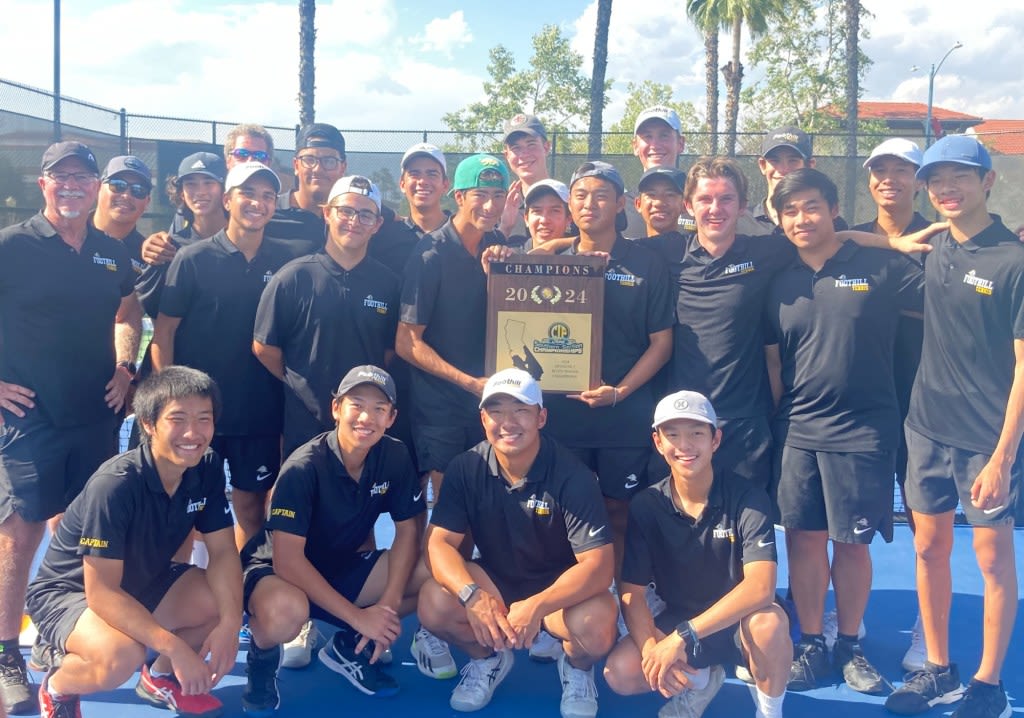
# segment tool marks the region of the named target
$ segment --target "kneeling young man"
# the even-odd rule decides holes
[[[639,493],[630,504],[620,594],[629,634],[621,639],[609,657],[603,675],[615,692],[628,695],[656,690],[671,700],[659,711],[660,718],[699,718],[720,688],[725,677],[721,663],[747,664],[756,684],[756,718],[780,718],[792,654],[786,614],[773,602],[777,570],[775,538],[768,495],[760,488],[739,476],[712,470],[712,456],[722,440],[714,409],[704,395],[682,390],[659,401],[654,416],[654,445],[671,468],[671,475]],[[645,600],[645,588],[653,579],[667,607],[655,620]]]
[[[54,655],[64,654],[59,666],[51,666],[39,689],[42,717],[79,716],[79,695],[115,689],[143,666],[136,693],[146,701],[186,716],[214,717],[222,713],[222,703],[208,693],[234,666],[241,623],[241,571],[234,542],[231,512],[225,498],[223,462],[209,447],[220,406],[219,390],[209,376],[191,368],[172,366],[141,383],[133,400],[137,419],[143,428],[143,445],[113,458],[99,468],[64,514],[27,596],[27,611]],[[210,557],[207,571],[171,559],[194,528],[203,534]],[[148,649],[160,654],[153,662],[143,665]]]
[[[563,717],[594,717],[598,711],[592,666],[612,648],[618,607],[609,591],[613,570],[613,554],[608,519],[599,487],[591,472],[569,451],[539,432],[547,418],[539,385],[526,371],[508,368],[487,379],[479,408],[486,440],[458,456],[448,465],[444,487],[428,526],[426,555],[432,576],[420,591],[418,613],[424,627],[463,650],[471,659],[450,699],[452,709],[471,712],[485,707],[513,664],[512,649],[530,647],[541,628],[562,641],[564,653],[557,662],[562,686],[561,713]],[[481,554],[477,561],[467,562],[458,550],[466,534],[471,533]]]
[[[250,715],[271,715],[280,702],[276,681],[282,643],[294,639],[309,617],[326,621],[339,629],[319,654],[321,661],[366,695],[395,695],[399,685],[381,668],[379,659],[401,633],[400,619],[415,609],[415,595],[428,574],[419,559],[419,515],[426,511],[421,488],[408,451],[400,441],[383,435],[396,419],[396,386],[390,374],[373,365],[353,367],[341,381],[331,405],[337,429],[318,435],[294,451],[286,461],[275,486],[266,527],[243,548],[245,606],[249,614],[252,638],[247,659],[247,685],[242,697],[244,711]],[[395,538],[391,550],[359,551],[380,514],[389,512],[395,523]],[[445,649],[443,656],[435,656],[435,666],[448,665],[448,677],[455,676],[454,662]],[[435,638],[417,633],[416,639],[436,644]]]

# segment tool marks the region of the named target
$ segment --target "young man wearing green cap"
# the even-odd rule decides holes
[[[915,381],[906,428],[909,460],[905,499],[914,516],[918,598],[928,657],[922,670],[909,674],[902,686],[886,700],[887,710],[904,715],[923,713],[933,706],[965,699],[953,714],[957,718],[1007,718],[1012,712],[1000,679],[1016,615],[1018,598],[1013,535],[1014,510],[1021,487],[1021,462],[1018,457],[1024,423],[1024,246],[996,215],[990,214],[985,203],[996,178],[988,152],[975,138],[949,135],[926,150],[917,178],[924,181],[932,204],[949,224],[948,232],[938,235],[925,263],[925,328],[921,362]],[[973,530],[973,544],[984,583],[984,616],[981,663],[965,691],[948,649],[952,575],[949,560],[953,539],[954,513],[959,502]]]
[[[494,230],[503,209],[509,183],[508,171],[501,159],[484,153],[465,158],[457,167],[451,187],[458,210],[441,228],[426,236],[410,259],[405,272],[400,320],[395,343],[398,354],[412,365],[412,417],[415,445],[420,471],[430,473],[435,499],[440,489],[444,470],[451,458],[479,442],[482,437],[477,408],[478,398],[483,387],[485,333],[486,279],[479,258],[487,247],[505,242],[501,234]]]

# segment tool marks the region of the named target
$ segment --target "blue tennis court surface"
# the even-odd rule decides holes
[[[281,670],[282,707],[277,714],[283,718],[315,716],[411,716],[432,718],[462,715],[450,709],[448,699],[456,680],[438,681],[423,677],[412,663],[408,649],[415,626],[414,616],[404,621],[404,632],[395,648],[392,671],[402,687],[396,698],[368,698],[319,663],[315,655],[312,665],[303,670]],[[875,543],[872,547],[875,570],[874,590],[865,616],[868,633],[863,643],[868,656],[892,683],[903,680],[900,664],[917,610],[914,588],[914,560],[910,532],[905,526],[897,526],[894,544]],[[972,553],[970,528],[957,527],[953,557],[955,593],[952,612],[952,658],[960,665],[962,678],[968,680],[980,657],[982,602],[982,582]],[[480,715],[501,718],[522,717],[543,718],[559,716],[560,687],[555,666],[534,664],[520,651],[512,672]],[[882,705],[884,698],[860,695],[841,685],[786,696],[785,711],[787,718],[887,716]],[[116,691],[88,696],[81,704],[84,718],[160,718],[168,713],[141,703],[133,693],[137,676]],[[654,695],[626,698],[617,696],[598,678],[600,716],[654,716],[663,701]],[[711,718],[754,715],[754,708],[747,686],[730,677],[705,715]],[[1024,682],[1024,652],[1018,647],[1024,637],[1018,622],[1002,677],[1016,714],[1024,712]],[[240,698],[244,683],[244,653],[240,653],[235,669],[214,692],[225,703],[225,716],[242,717]],[[1014,532],[1018,558],[1024,555],[1024,530]],[[949,715],[953,707],[940,707],[927,716]],[[388,545],[386,525],[380,535],[380,545]],[[785,561],[780,566],[780,585],[785,585]],[[465,657],[456,655],[461,666]]]

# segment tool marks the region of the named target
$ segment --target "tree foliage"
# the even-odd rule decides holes
[[[654,105],[663,105],[675,109],[679,116],[684,137],[689,133],[697,133],[700,138],[700,147],[691,147],[691,139],[687,139],[687,152],[704,152],[703,146],[706,142],[706,137],[703,133],[703,119],[692,102],[673,100],[673,91],[670,85],[646,80],[639,84],[630,82],[627,86],[628,93],[622,118],[610,127],[611,135],[605,138],[604,149],[605,154],[628,154],[632,152],[631,143],[636,119],[643,110]]]
[[[444,124],[458,134],[456,141],[447,148],[455,151],[493,151],[500,148],[500,132],[504,121],[521,112],[539,116],[550,136],[559,131],[580,131],[586,128],[590,112],[591,80],[582,71],[583,57],[573,50],[557,25],[546,25],[532,38],[533,54],[525,68],[518,68],[512,51],[500,44],[489,51],[488,78],[483,84],[484,99],[470,104],[462,109],[442,116]],[[492,142],[482,140],[482,133],[495,133]],[[605,91],[611,86],[612,80],[605,80]]]
[[[743,104],[756,110],[747,116],[744,129],[749,132],[759,132],[778,125],[794,123],[809,132],[837,131],[841,123],[834,116],[823,111],[827,107],[845,108],[847,80],[846,43],[847,26],[844,0],[790,0],[789,14],[777,21],[770,34],[762,37],[755,42],[748,56],[750,62],[764,69],[764,77],[743,91]],[[872,62],[858,47],[858,92]],[[860,41],[869,37],[865,22],[860,24]],[[860,130],[869,129],[862,122]],[[862,18],[868,14],[861,8]]]

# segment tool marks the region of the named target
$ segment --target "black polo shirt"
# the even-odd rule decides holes
[[[716,603],[743,580],[743,565],[760,561],[778,562],[769,498],[763,489],[735,476],[716,472],[706,506],[698,519],[676,509],[672,497],[670,476],[643,490],[630,503],[622,569],[622,581],[643,586],[655,580],[658,593],[672,611],[690,617],[698,615]]]
[[[384,366],[386,352],[393,347],[400,303],[400,279],[384,265],[367,256],[351,270],[345,270],[324,251],[291,261],[273,276],[260,299],[255,321],[254,340],[282,349],[285,364],[284,417],[285,446],[290,447],[334,426],[331,410],[331,393],[345,374],[354,366],[368,364]]]
[[[426,234],[409,218],[404,219],[398,218],[391,209],[385,206],[382,211],[383,222],[381,228],[371,236],[367,248],[367,254],[386,266],[401,278],[409,259],[420,240]]]
[[[132,269],[136,278],[139,276],[148,265],[143,261],[141,251],[145,238],[139,231],[134,227],[124,238],[119,240],[109,235],[116,241],[120,241],[128,250]],[[89,226],[95,229],[94,218],[95,220],[95,210],[89,215]],[[105,234],[102,230],[97,230]]]
[[[336,433],[332,431],[318,435],[291,454],[282,467],[275,485],[263,542],[252,551],[255,558],[266,560],[273,558],[271,532],[280,531],[306,538],[304,555],[323,576],[334,576],[340,558],[355,552],[370,534],[379,515],[387,512],[396,523],[421,515],[426,507],[419,481],[407,449],[400,441],[385,435],[368,453],[359,480],[353,480],[343,463]]]
[[[485,232],[476,255],[471,255],[464,247],[450,219],[445,225],[424,237],[414,250],[405,269],[401,303],[401,321],[424,326],[423,338],[443,360],[475,378],[484,376],[487,282],[479,257],[485,248],[506,242],[499,232]],[[432,426],[478,426],[478,398],[450,382],[413,367],[411,376],[412,420]]]
[[[159,313],[160,303],[166,276],[170,263],[155,265],[146,264],[141,273],[135,278],[135,290],[146,314],[153,318]],[[202,240],[194,236],[190,229],[186,228],[180,233],[170,235],[169,240],[175,246],[176,250]]]
[[[0,380],[33,389],[36,408],[53,426],[66,427],[106,421],[114,417],[103,397],[115,370],[114,320],[122,299],[132,293],[133,274],[128,251],[122,243],[90,227],[79,253],[63,241],[48,220],[40,213],[23,222],[0,230]]]
[[[764,356],[764,334],[761,315],[770,282],[779,271],[793,262],[796,250],[789,241],[777,235],[753,236],[738,235],[729,249],[720,258],[713,257],[700,243],[696,235],[685,237],[676,234],[658,236],[638,241],[656,248],[669,265],[677,284],[676,311],[669,391],[685,389],[700,392],[710,399],[719,417],[729,419],[765,416],[773,409]]]
[[[160,480],[148,444],[114,457],[100,467],[67,509],[54,534],[29,592],[57,587],[72,592],[84,592],[83,556],[92,556],[124,561],[121,588],[136,598],[143,596],[151,583],[165,573],[172,558],[193,530],[209,533],[233,526],[230,508],[225,497],[223,462],[215,452],[208,450],[197,466],[186,470],[173,496],[169,496]]]
[[[286,192],[279,195],[276,210],[264,230],[265,237],[270,237],[284,241],[293,246],[295,257],[322,251],[326,242],[326,225],[321,211],[311,212],[301,208],[291,206],[291,192]]]
[[[899,319],[897,333],[894,346],[894,380],[902,418],[907,416],[912,387],[920,361],[923,338],[923,318],[901,315]],[[915,211],[911,220],[900,236],[911,234],[930,226],[930,222]],[[856,231],[877,233],[875,221],[869,221],[850,228]]]
[[[779,345],[784,391],[776,416],[778,435],[785,444],[803,449],[839,452],[870,452],[896,448],[900,425],[893,375],[893,347],[900,310],[921,312],[924,277],[920,266],[904,256],[887,250],[860,247],[852,241],[846,241],[817,274],[797,257],[789,267],[778,273],[770,286],[765,307],[766,343]]]
[[[485,441],[454,458],[445,472],[444,488],[430,518],[432,524],[456,533],[471,532],[484,564],[500,585],[509,586],[523,585],[538,590],[576,563],[575,555],[611,543],[611,531],[599,485],[593,474],[569,451],[550,438],[542,436],[539,452],[523,481],[512,488],[501,473],[492,445]]]
[[[650,334],[671,328],[674,323],[672,304],[673,292],[666,263],[655,251],[619,236],[613,245],[605,275],[604,315],[602,329],[602,382],[612,386],[617,385],[633,367],[650,345]],[[628,447],[649,446],[651,418],[657,398],[649,381],[614,406],[591,408],[582,402],[554,394],[544,399],[550,411],[546,430],[569,447]],[[576,254],[575,244],[562,254]]]
[[[208,240],[194,243],[179,250],[170,264],[160,304],[160,313],[181,319],[175,336],[174,363],[202,370],[215,379],[223,396],[223,412],[217,423],[217,434],[223,436],[277,435],[281,429],[283,401],[281,383],[261,365],[252,352],[253,328],[260,296],[276,272],[295,256],[293,247],[281,241],[265,237],[251,263],[222,230]]]
[[[934,248],[925,261],[926,291],[924,344],[907,423],[914,430],[944,444],[983,454],[992,454],[1001,433],[1014,372],[1014,339],[1024,339],[1024,244],[993,214],[993,224],[960,245],[947,231],[930,239]]]

